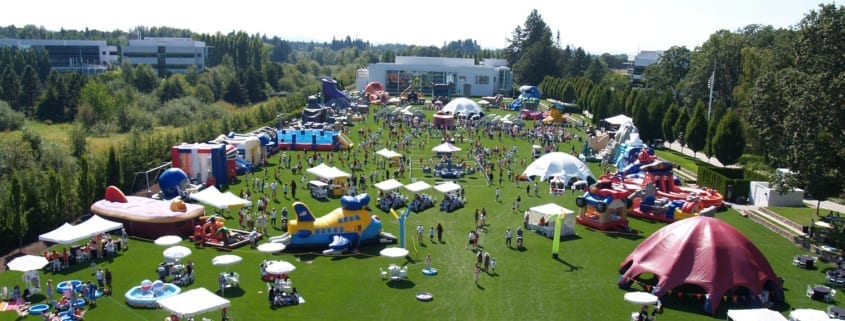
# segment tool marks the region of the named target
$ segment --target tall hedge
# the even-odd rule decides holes
[[[748,199],[750,192],[750,181],[768,181],[768,177],[740,168],[729,167],[731,168],[704,165],[698,167],[697,180],[698,185],[704,186],[718,190],[724,196],[727,201],[735,201],[739,196]],[[728,186],[732,186],[732,191],[731,196],[727,194]]]

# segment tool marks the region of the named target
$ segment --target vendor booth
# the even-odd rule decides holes
[[[384,157],[388,159],[389,166],[392,167],[399,166],[401,159],[402,155],[394,151],[386,149],[382,149],[376,152],[376,154],[377,154]]]
[[[561,227],[559,230],[560,236],[575,235],[575,216],[573,211],[565,208],[553,203],[532,207],[528,210],[528,229],[534,231],[547,237],[553,237],[555,232],[557,219],[556,216],[561,215]]]
[[[347,180],[351,175],[335,167],[331,167],[323,163],[320,164],[320,165],[307,169],[307,173],[314,175],[320,180],[328,184],[328,190],[331,196],[341,196],[347,194],[349,186]]]
[[[308,184],[308,188],[312,197],[319,199],[324,199],[328,196],[328,192],[329,186],[328,184],[322,181],[318,180],[311,180]]]

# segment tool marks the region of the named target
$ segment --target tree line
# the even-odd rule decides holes
[[[573,66],[560,59],[561,48],[550,41],[550,31],[535,10],[524,23],[514,31],[512,43],[508,48],[509,60],[514,61],[514,77],[523,81],[534,81],[543,75],[540,87],[545,96],[578,104],[593,114],[593,122],[620,113],[631,115],[644,140],[678,141],[694,151],[715,157],[724,164],[741,163],[748,167],[773,172],[772,168],[786,167],[796,173],[785,180],[772,178],[779,188],[801,187],[820,200],[842,195],[845,184],[845,133],[842,126],[845,121],[845,62],[842,45],[845,41],[845,7],[832,4],[823,4],[805,15],[795,27],[776,29],[771,26],[750,25],[735,31],[721,30],[715,32],[701,46],[691,49],[676,45],[663,52],[658,61],[646,69],[642,87],[631,88],[630,82],[613,81],[609,75],[585,70],[582,74],[566,72]],[[540,66],[553,69],[545,72]]]

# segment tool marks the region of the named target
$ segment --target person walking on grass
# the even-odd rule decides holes
[[[512,231],[510,227],[508,227],[506,231],[506,246],[509,248],[513,247],[512,246],[512,235],[513,237]]]
[[[422,244],[424,228],[422,224],[419,224],[417,227],[416,232],[417,230],[418,242],[420,244]]]
[[[434,243],[434,239],[435,231],[435,227],[431,226],[429,230],[429,234],[430,242],[433,243]]]
[[[479,285],[479,278],[481,270],[480,265],[478,264],[475,265],[474,274],[474,281],[476,285]]]
[[[442,243],[442,239],[443,229],[442,225],[439,223],[438,223],[436,228],[438,241],[440,243]]]
[[[496,202],[497,202],[501,203],[501,199],[500,188],[498,187],[496,187],[495,195],[496,197]]]

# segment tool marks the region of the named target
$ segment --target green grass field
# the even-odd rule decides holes
[[[801,207],[768,207],[768,209],[773,211],[786,218],[792,221],[805,226],[809,226],[812,219],[818,220],[815,207],[799,206]],[[826,215],[828,211],[823,210],[819,211],[822,216]]]
[[[526,183],[502,182],[503,203],[496,202],[494,194],[497,179],[490,187],[480,173],[457,181],[465,188],[468,203],[465,208],[451,213],[439,212],[436,207],[410,216],[407,222],[408,231],[418,224],[430,227],[440,223],[445,227],[444,242],[429,242],[427,235],[421,245],[408,236],[409,260],[378,257],[381,246],[364,246],[359,254],[333,257],[306,253],[266,254],[244,247],[231,252],[243,257],[244,261],[229,268],[241,274],[240,289],[224,293],[233,302],[228,315],[234,320],[398,320],[626,320],[638,307],[621,300],[625,291],[616,286],[619,264],[643,240],[665,224],[631,219],[631,227],[640,232],[635,235],[605,233],[576,226],[577,236],[562,240],[559,260],[551,256],[552,240],[530,232],[525,237],[526,250],[520,251],[506,247],[504,241],[505,228],[521,226],[522,215],[511,212],[511,204],[519,194],[522,199],[522,209],[551,202],[575,210],[574,195],[550,196],[547,185],[541,183],[539,196],[526,195]],[[161,248],[148,241],[132,239],[129,250],[112,259],[98,262],[98,266],[110,268],[114,274],[114,296],[101,298],[86,316],[87,320],[161,320],[169,314],[163,310],[132,309],[124,303],[123,294],[142,280],[156,278],[155,267],[162,261]],[[824,282],[823,266],[817,270],[803,270],[791,265],[792,255],[803,252],[787,240],[730,210],[716,215],[737,228],[752,240],[768,258],[776,273],[785,279],[787,304],[776,307],[783,312],[795,307],[824,308],[825,304],[809,300],[804,294],[806,284]],[[265,284],[259,278],[259,263],[266,259],[282,259],[292,262],[298,269],[289,275],[307,303],[297,306],[269,309]],[[474,253],[466,248],[467,234],[473,227],[473,210],[485,207],[489,214],[489,225],[482,233],[480,245],[498,260],[496,273],[482,273],[478,287],[473,283]],[[205,287],[216,291],[216,275],[225,268],[212,266],[210,259],[225,252],[209,248],[197,248],[182,242],[194,250],[189,259],[196,262],[196,282],[187,288]],[[703,303],[695,298],[668,298],[661,320],[713,320],[711,316],[701,313]],[[518,174],[530,161],[530,142],[505,137],[501,141],[485,139],[485,146],[517,147],[517,160],[526,159],[526,165],[515,164],[510,167]],[[379,267],[385,268],[391,263],[408,264],[410,281],[390,283],[379,278]],[[417,138],[412,149],[397,151],[413,159],[432,157],[431,147],[440,143],[438,138]],[[71,279],[94,280],[89,266],[80,266],[61,273],[42,273],[42,281],[51,278],[55,282]],[[301,186],[296,195],[316,213],[325,213],[340,206],[337,198],[324,202],[313,199]],[[391,215],[376,209],[374,196],[369,206],[383,219],[386,231],[398,235],[398,223]],[[417,165],[399,181],[408,184],[412,177],[433,184],[437,179],[423,174]],[[431,254],[440,274],[425,277],[421,272],[426,254]],[[21,282],[21,272],[0,273],[0,284],[10,287]],[[417,302],[415,294],[422,291],[432,292],[436,298],[431,302]],[[353,141],[359,141],[357,128],[378,126],[371,121],[351,127]],[[724,319],[726,309],[743,305],[726,302],[721,305],[717,317]],[[14,312],[0,312],[0,321],[16,319]],[[292,200],[281,197],[272,206],[289,206]],[[282,177],[284,182],[299,178],[284,169]],[[275,156],[266,170],[272,178],[273,168],[279,164]],[[230,187],[236,193],[246,187],[241,183]],[[219,311],[203,316],[219,321]],[[443,197],[435,190],[426,190],[439,200]],[[366,174],[375,169],[375,163],[368,162]],[[591,168],[595,174],[599,173],[598,165],[592,162]],[[560,151],[569,151],[572,145],[564,144]],[[425,140],[422,149],[415,144],[421,139]],[[463,158],[471,157],[463,150],[458,155]],[[281,230],[271,230],[271,235],[281,235]],[[366,191],[373,195],[378,192],[371,187]],[[469,142],[457,146],[467,149]],[[382,137],[382,143],[393,143]],[[226,223],[236,225],[235,219]]]
[[[657,156],[661,158],[671,162],[679,165],[684,169],[694,174],[698,172],[698,166],[705,163],[699,161],[675,151],[667,149],[668,150],[660,150],[656,151]]]

